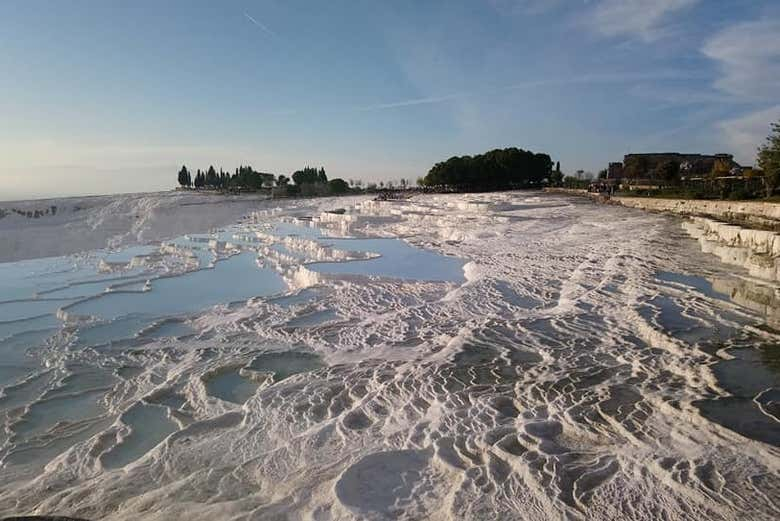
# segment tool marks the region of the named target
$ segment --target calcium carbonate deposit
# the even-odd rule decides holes
[[[415,197],[405,201],[374,201],[358,198],[241,203],[242,218],[219,229],[203,229],[204,215],[182,236],[186,223],[160,195],[144,195],[143,205],[166,209],[157,221],[176,220],[159,231],[149,221],[97,238],[112,248],[0,264],[0,515],[57,514],[97,520],[434,519],[614,520],[618,519],[767,520],[780,518],[780,358],[777,287],[757,266],[734,266],[701,248],[726,256],[698,227],[683,229],[680,219],[561,196],[517,193]],[[231,201],[208,200],[216,214],[232,219]],[[119,197],[105,208],[136,208]],[[21,249],[26,235],[13,232]]]

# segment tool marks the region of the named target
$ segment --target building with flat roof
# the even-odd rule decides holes
[[[706,175],[713,171],[717,165],[718,169],[728,173],[734,168],[739,166],[733,159],[732,154],[715,154],[711,155],[701,154],[690,154],[670,152],[662,153],[638,153],[625,155],[622,163],[617,162],[609,164],[607,179],[620,179],[624,178],[639,179],[653,178],[656,171],[660,165],[670,161],[679,164],[681,176],[699,176]]]

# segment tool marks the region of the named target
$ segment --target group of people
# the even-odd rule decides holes
[[[591,183],[588,187],[587,191],[590,193],[597,193],[603,195],[612,195],[615,189],[615,184],[607,183],[602,180],[598,180]]]

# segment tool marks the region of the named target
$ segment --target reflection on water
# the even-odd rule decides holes
[[[314,303],[329,291],[319,286],[290,290],[282,276],[310,258],[343,259],[340,251],[377,253],[375,259],[352,262],[322,262],[311,265],[312,269],[323,272],[435,281],[463,281],[463,261],[413,247],[398,239],[331,239],[318,228],[279,222],[271,225],[239,225],[213,233],[182,236],[159,245],[134,246],[119,250],[0,264],[0,410],[4,413],[0,427],[0,463],[42,465],[76,444],[119,424],[120,431],[115,443],[108,442],[100,460],[105,468],[119,468],[136,461],[178,428],[176,420],[186,402],[179,389],[157,399],[118,405],[107,397],[129,391],[143,378],[143,385],[161,385],[166,377],[147,366],[140,345],[163,349],[181,339],[196,337],[201,332],[193,326],[192,315],[216,305],[266,298],[279,310],[290,315],[282,328],[289,331],[341,320],[337,312]],[[323,361],[315,353],[298,350],[257,354],[243,367],[216,371],[203,381],[207,394],[238,405],[245,402],[261,387],[278,383],[294,375],[323,368]],[[288,249],[284,240],[292,235],[301,239]],[[304,250],[295,249],[295,244],[303,244]]]
[[[725,279],[721,278],[714,278],[712,282],[715,289],[728,295],[736,303],[765,317],[768,323],[772,328],[780,330],[780,298],[777,288],[748,279],[740,278]]]
[[[723,299],[729,297],[729,293],[721,291],[716,287],[714,283],[703,277],[694,275],[684,274],[666,271],[660,271],[656,273],[656,278],[662,281],[670,282],[696,289],[703,294],[713,298]]]
[[[711,399],[700,400],[694,403],[704,417],[749,438],[780,446],[780,344],[762,339],[751,333],[722,328],[721,333],[697,338],[681,337],[696,342],[708,338],[715,342],[713,346],[703,346],[706,350],[719,356],[724,351],[729,358],[721,358],[711,367],[719,385],[730,395]],[[777,295],[777,289],[767,283],[739,277],[714,277],[706,278],[669,272],[659,272],[656,276],[658,280],[692,288],[709,297],[717,299],[728,299],[742,307],[757,313],[764,318],[771,329],[777,329],[780,324],[780,300]],[[682,326],[691,318],[685,318],[683,311],[671,301],[663,305],[663,323],[668,324],[672,330],[691,332],[694,328]]]
[[[260,386],[260,382],[247,377],[242,376],[239,368],[222,371],[216,375],[209,378],[205,383],[206,387],[207,393],[222,400],[238,404],[242,404],[248,399],[253,396],[256,390]]]
[[[166,408],[157,405],[137,404],[122,415],[121,420],[130,430],[129,434],[125,437],[110,451],[101,458],[104,468],[117,468],[122,467],[134,461],[156,446],[170,434],[178,429],[177,424],[170,419]]]
[[[165,337],[179,338],[189,336],[197,333],[197,330],[184,321],[170,319],[172,320],[166,320],[153,326],[152,328],[143,331],[143,336],[147,338],[167,338]]]
[[[17,381],[40,366],[33,357],[29,356],[29,352],[44,345],[45,341],[55,333],[57,329],[46,329],[44,330],[33,330],[16,334],[0,340],[0,383]]]
[[[277,273],[269,269],[257,267],[254,253],[246,252],[231,257],[217,263],[213,269],[195,271],[180,276],[163,278],[152,281],[152,290],[146,293],[122,292],[111,293],[80,303],[68,308],[68,312],[78,315],[89,315],[108,319],[139,312],[158,317],[194,312],[218,304],[281,293],[287,286]]]
[[[78,344],[82,346],[99,346],[109,344],[134,337],[140,330],[151,325],[155,320],[147,316],[132,314],[114,320],[98,323],[94,325],[86,325],[79,328],[76,333]]]
[[[719,383],[731,396],[696,402],[703,416],[747,437],[780,446],[780,344],[759,343],[756,338],[748,337],[738,344],[728,349],[728,353],[733,359],[719,361],[713,368],[713,372],[717,378]]]
[[[74,300],[44,299],[15,301],[0,303],[0,323],[23,320],[38,317],[56,312],[60,308],[76,301]]]
[[[247,367],[248,370],[270,374],[274,383],[279,382],[296,374],[315,370],[323,367],[323,362],[319,356],[309,352],[292,351],[288,352],[274,352],[262,354],[255,357]]]
[[[464,280],[463,270],[464,260],[453,257],[446,257],[433,252],[414,247],[403,241],[396,239],[325,239],[323,243],[341,250],[378,253],[380,257],[374,259],[345,262],[331,262],[315,263],[309,266],[312,270],[325,273],[332,273],[390,277],[409,280],[423,280],[461,282]]]
[[[322,359],[314,353],[301,351],[285,351],[264,353],[256,356],[244,368],[234,367],[224,368],[208,376],[204,382],[208,394],[228,402],[241,404],[254,395],[256,391],[261,385],[277,383],[297,374],[316,370],[324,366]]]
[[[320,310],[311,312],[297,317],[289,321],[285,325],[288,327],[310,327],[338,320],[341,318],[334,310],[327,309],[325,310]]]

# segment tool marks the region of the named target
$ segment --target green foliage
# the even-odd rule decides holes
[[[643,197],[714,200],[720,199],[737,200],[748,200],[763,197],[764,191],[762,178],[732,178],[715,180],[708,178],[693,180],[683,180],[676,184],[667,185],[656,189],[632,190],[620,193],[624,195]]]
[[[680,165],[676,161],[668,160],[661,163],[657,166],[653,178],[660,179],[670,184],[674,184],[678,182],[680,178]]]
[[[576,177],[572,176],[565,176],[563,179],[563,187],[571,189],[587,189],[590,185],[591,181],[587,179],[580,179]]]
[[[767,197],[772,196],[780,180],[780,122],[771,124],[771,133],[767,138],[765,143],[760,147],[758,152],[757,163],[764,173],[764,183]]]
[[[328,181],[328,185],[329,191],[333,194],[341,194],[349,192],[349,184],[341,178],[337,178],[332,180]]]
[[[631,178],[635,179],[648,177],[650,170],[650,165],[648,159],[643,156],[633,156],[627,158],[624,165],[624,174],[627,178]]]
[[[274,178],[273,174],[263,173],[255,171],[251,166],[240,166],[230,180],[230,186],[241,189],[256,190],[264,187],[268,187],[272,186],[274,182]]]
[[[293,182],[299,186],[307,184],[327,183],[327,177],[324,168],[307,167],[297,171],[292,174]]]
[[[558,187],[563,186],[564,177],[560,169],[560,162],[556,162],[556,166],[554,171],[551,174],[549,178],[549,182],[551,186]]]
[[[187,166],[182,166],[182,167],[178,174],[178,182],[182,187],[186,186],[189,187],[192,185],[192,181],[191,176],[189,172],[186,167]]]
[[[271,187],[274,183],[274,175],[255,171],[249,166],[241,166],[235,170],[235,174],[231,176],[230,174],[221,170],[217,172],[214,166],[210,166],[206,172],[202,172],[199,168],[193,180],[185,166],[180,170],[178,176],[179,183],[183,186],[193,186],[197,189],[206,188],[218,190],[238,189],[239,190],[256,190],[265,187]]]
[[[347,193],[351,190],[349,183],[339,178],[328,181],[324,167],[315,168],[307,167],[294,173],[291,178],[296,184],[290,185],[290,178],[282,174],[277,177],[271,174],[256,171],[250,166],[242,166],[237,167],[233,176],[220,169],[219,173],[212,165],[203,173],[199,168],[193,181],[185,165],[178,173],[179,184],[183,186],[193,186],[198,189],[206,188],[224,190],[257,190],[263,188],[271,188],[275,186],[282,190],[274,190],[275,194],[298,195],[309,196]]]
[[[212,164],[208,170],[205,177],[205,182],[206,186],[212,187],[216,187],[218,184],[218,178],[215,169]]]
[[[552,163],[549,155],[535,153],[516,148],[492,150],[481,155],[454,157],[434,165],[423,179],[424,186],[443,187],[464,191],[478,191],[497,190],[538,186],[551,177]]]

